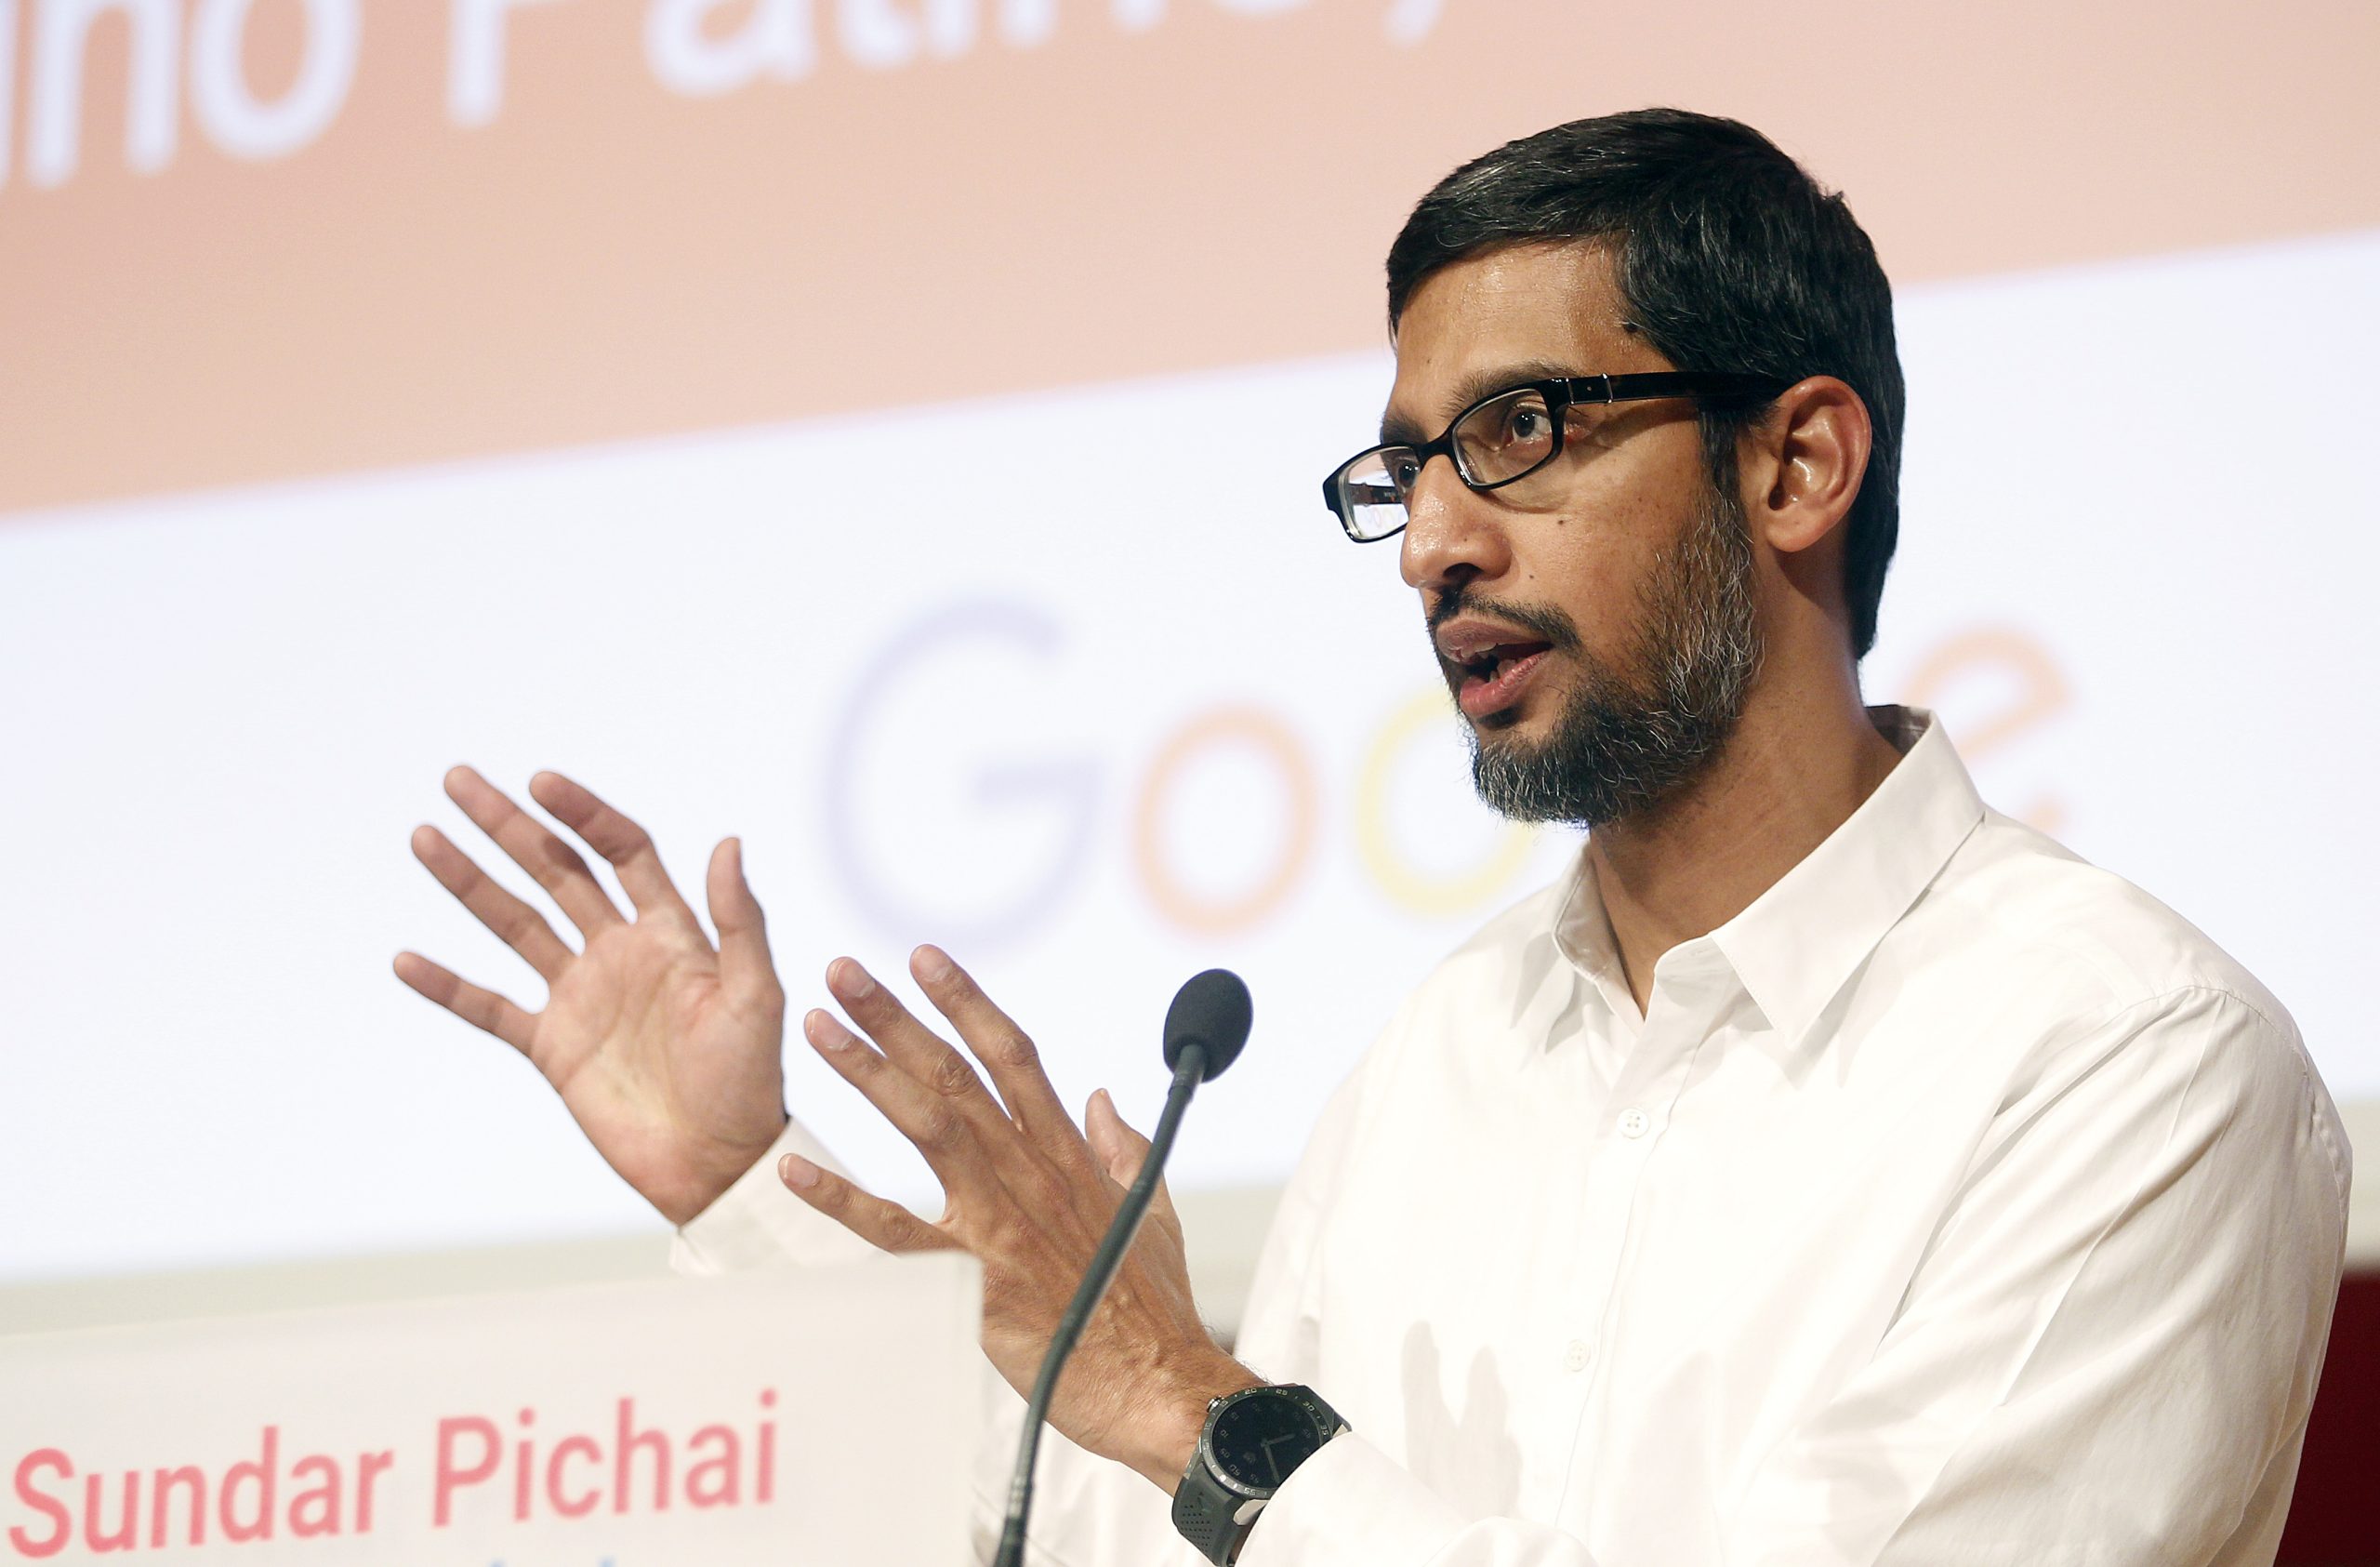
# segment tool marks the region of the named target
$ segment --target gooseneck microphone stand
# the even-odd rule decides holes
[[[1228,971],[1218,969],[1197,975],[1183,986],[1168,1014],[1164,1054],[1174,1076],[1140,1170],[1122,1200],[1055,1330],[1029,1399],[995,1567],[1022,1567],[1041,1431],[1059,1376],[1091,1314],[1117,1273],[1150,1205],[1182,1122],[1197,1087],[1227,1068],[1245,1043],[1252,1013],[1246,985]]]

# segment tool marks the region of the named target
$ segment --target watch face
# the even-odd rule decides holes
[[[1251,1492],[1267,1493],[1278,1488],[1300,1463],[1317,1450],[1326,1438],[1313,1414],[1294,1398],[1276,1393],[1262,1392],[1241,1399],[1220,1413],[1211,1432],[1210,1446],[1216,1467],[1229,1479]]]

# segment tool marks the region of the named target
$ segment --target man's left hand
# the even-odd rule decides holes
[[[1028,1394],[1054,1330],[1149,1144],[1122,1122],[1104,1090],[1091,1098],[1079,1130],[1051,1086],[1031,1040],[940,949],[924,946],[912,954],[911,974],[989,1075],[997,1098],[966,1057],[920,1022],[851,958],[828,966],[827,987],[866,1035],[864,1040],[822,1009],[806,1015],[802,1032],[818,1053],[916,1146],[945,1189],[945,1214],[932,1224],[795,1155],[781,1162],[780,1178],[810,1205],[887,1253],[961,1249],[978,1257],[984,1268],[984,1350],[1017,1391]],[[1080,1446],[1133,1467],[1170,1494],[1189,1463],[1210,1399],[1263,1381],[1221,1350],[1199,1320],[1192,1295],[1180,1222],[1163,1185],[1106,1297],[1090,1321],[1053,1397],[1051,1422]]]

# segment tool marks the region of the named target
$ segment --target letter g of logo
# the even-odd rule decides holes
[[[911,683],[932,683],[933,667],[980,666],[987,651],[1004,646],[1047,661],[1064,641],[1054,623],[1021,604],[971,600],[923,615],[887,636],[883,649],[851,678],[848,698],[832,723],[824,800],[829,862],[854,907],[898,940],[935,939],[984,951],[1025,936],[1049,913],[1089,857],[1095,765],[1081,758],[978,767],[968,798],[989,813],[1012,818],[1028,813],[1061,824],[1055,844],[1041,865],[995,908],[960,912],[899,895],[884,868],[872,865],[862,845],[864,801],[859,774],[871,747],[894,747],[912,768],[953,768],[945,734],[891,733],[876,719]]]

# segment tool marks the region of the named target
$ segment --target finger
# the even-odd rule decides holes
[[[1031,1037],[991,1001],[972,977],[937,948],[924,945],[912,954],[911,970],[930,999],[987,1069],[1009,1112],[1044,1153],[1063,1162],[1079,1161],[1085,1149],[1081,1135],[1049,1081]]]
[[[898,1205],[866,1192],[849,1181],[795,1154],[787,1154],[779,1162],[780,1180],[811,1207],[887,1253],[911,1253],[959,1249],[950,1237]]]
[[[626,922],[577,852],[468,766],[457,766],[445,775],[446,792],[473,822],[544,889],[582,933],[591,936],[598,930]]]
[[[614,867],[622,886],[640,914],[661,913],[681,915],[692,924],[692,911],[668,877],[649,834],[638,824],[580,785],[558,773],[544,771],[532,777],[529,793],[536,802],[567,826]]]
[[[721,985],[730,1003],[740,1010],[782,1016],[786,997],[774,965],[767,936],[765,916],[745,876],[741,840],[730,837],[713,851],[707,877],[707,900],[719,937]]]
[[[1104,1170],[1119,1189],[1129,1187],[1141,1172],[1151,1147],[1151,1142],[1123,1121],[1104,1088],[1094,1093],[1087,1105],[1084,1122],[1088,1139]],[[1149,1216],[1179,1237],[1181,1225],[1166,1184],[1160,1179],[1153,1195]]]
[[[804,1037],[837,1073],[860,1092],[918,1149],[945,1190],[946,1206],[999,1210],[1014,1204],[985,1152],[976,1121],[960,1102],[929,1088],[878,1052],[826,1012],[813,1009],[803,1017]]]
[[[986,1133],[996,1131],[1014,1135],[1007,1113],[993,1097],[968,1058],[917,1019],[894,994],[874,980],[855,960],[839,957],[826,970],[827,986],[853,1019],[896,1068]]]
[[[404,951],[397,956],[392,966],[397,976],[414,990],[469,1023],[528,1055],[536,1024],[534,1016],[503,996],[463,980],[448,970],[418,954]]]
[[[550,985],[575,956],[537,910],[496,883],[437,829],[427,825],[417,828],[410,840],[413,852],[437,881],[491,932],[525,960]]]

